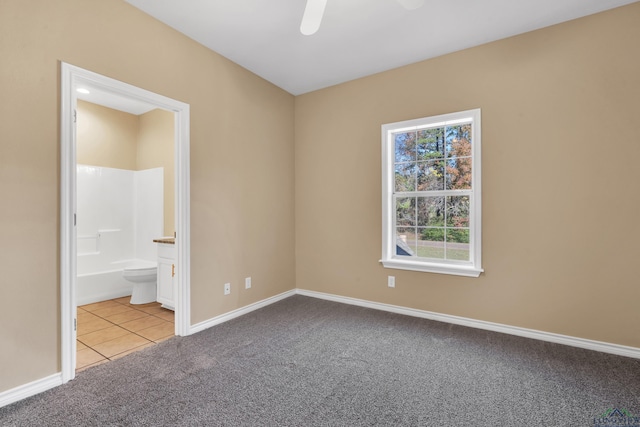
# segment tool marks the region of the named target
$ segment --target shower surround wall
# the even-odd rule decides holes
[[[130,295],[132,290],[132,284],[122,278],[122,269],[140,260],[157,262],[156,246],[152,240],[163,235],[163,167],[138,171],[83,165],[77,165],[77,287],[76,298],[79,305]]]

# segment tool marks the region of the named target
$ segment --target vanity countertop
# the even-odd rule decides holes
[[[161,238],[155,239],[152,241],[156,243],[169,244],[175,244],[175,238],[173,237],[163,237]]]

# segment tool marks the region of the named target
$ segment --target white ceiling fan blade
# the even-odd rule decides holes
[[[327,0],[307,0],[306,7],[303,16],[300,28],[301,33],[305,35],[311,35],[318,31],[324,12]]]
[[[410,10],[414,10],[419,8],[424,5],[424,0],[397,0],[399,4],[401,4],[405,9]]]

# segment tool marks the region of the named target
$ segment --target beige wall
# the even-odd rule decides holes
[[[138,116],[98,105],[78,99],[77,106],[77,121],[76,129],[77,135],[76,154],[77,162],[81,164],[122,169],[131,170],[137,170],[137,151],[139,126]]]
[[[636,347],[640,347],[639,279],[636,267],[640,237],[638,182],[640,151],[637,122],[640,115],[640,54],[640,2],[629,6],[434,59],[297,97],[295,102],[296,176],[296,285],[301,288]],[[377,262],[381,256],[381,124],[480,107],[482,111],[483,161],[483,251],[485,272],[477,279],[386,269]],[[396,275],[396,289],[386,287],[387,275]]]
[[[7,302],[0,311],[0,368],[0,393],[60,371],[59,194],[60,158],[59,125],[60,103],[60,60],[190,104],[191,166],[191,323],[196,323],[294,288],[294,234],[293,97],[120,0],[89,2],[81,0],[5,0],[0,3],[0,95],[0,142],[0,222],[4,224],[0,290],[0,300]],[[254,287],[247,292],[238,285],[251,274]],[[232,282],[232,295],[223,296],[223,283]]]
[[[137,170],[144,170],[159,167],[163,167],[164,179],[164,236],[173,236],[175,229],[175,215],[174,202],[175,198],[174,133],[174,113],[160,109],[155,109],[139,116],[139,121],[136,162]]]

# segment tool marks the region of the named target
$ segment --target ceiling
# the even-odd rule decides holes
[[[634,0],[425,0],[424,5],[417,10],[406,10],[395,0],[328,0],[320,30],[308,37],[298,31],[307,0],[125,0],[129,3],[225,57],[291,93],[297,95],[394,68],[562,22],[638,1]]]
[[[131,114],[136,115],[140,115],[155,109],[159,107],[124,95],[119,95],[110,91],[100,88],[102,87],[86,84],[78,85],[78,89],[85,89],[89,93],[84,93],[79,91],[76,94],[77,99],[86,101]]]

